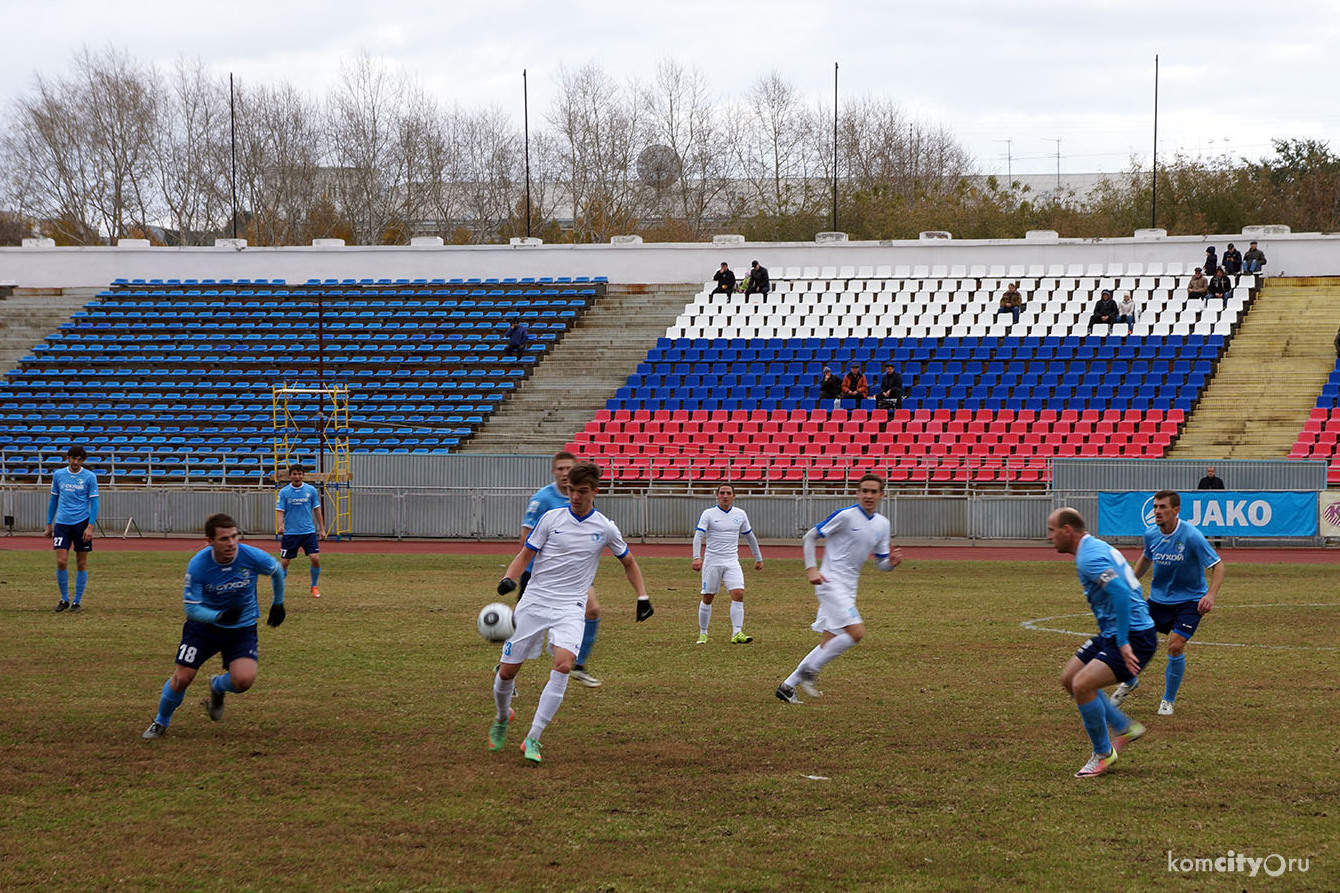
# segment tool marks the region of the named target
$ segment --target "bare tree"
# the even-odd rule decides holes
[[[809,211],[813,196],[810,179],[820,167],[815,146],[811,141],[814,130],[809,114],[802,106],[798,91],[777,73],[773,72],[754,82],[737,116],[743,125],[735,147],[747,200],[753,213],[773,217]]]
[[[648,159],[648,172],[641,177],[653,187],[650,197],[662,205],[661,216],[669,215],[664,199],[673,199],[673,211],[681,218],[690,234],[699,237],[706,234],[709,216],[722,212],[720,201],[725,192],[731,166],[728,130],[715,107],[703,73],[698,69],[687,69],[670,58],[663,58],[658,62],[653,85],[647,92],[644,104],[649,110],[653,145],[644,149],[639,161],[651,150],[659,150]]]
[[[317,209],[335,206],[329,195],[336,188],[322,172],[321,122],[318,107],[289,84],[277,87],[237,88],[238,190],[249,241],[262,245],[300,244],[312,238],[343,236],[331,226],[333,214],[317,213]]]
[[[226,223],[229,212],[228,150],[230,137],[228,98],[223,85],[209,74],[200,59],[179,61],[167,82],[162,102],[157,137],[150,145],[155,183],[165,205],[169,226],[175,228],[179,245],[207,244]]]
[[[340,80],[328,101],[328,137],[333,162],[338,169],[342,187],[336,203],[353,223],[355,240],[363,244],[380,244],[395,219],[399,193],[405,182],[405,173],[398,163],[396,147],[405,98],[405,78],[389,71],[383,62],[364,53],[342,67]]]

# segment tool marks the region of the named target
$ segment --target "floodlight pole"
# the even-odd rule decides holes
[[[1157,228],[1157,140],[1158,104],[1159,58],[1157,53],[1155,57],[1154,97],[1153,134],[1152,174],[1151,179],[1151,228]]]
[[[839,64],[834,62],[834,105],[833,128],[833,173],[832,196],[832,228],[834,232],[838,232],[838,113],[838,80]]]
[[[527,240],[531,237],[531,180],[528,121],[528,86],[527,71],[523,68],[523,114],[525,169],[525,208],[526,222],[525,231]]]
[[[230,178],[232,205],[232,225],[231,230],[233,239],[238,239],[237,222],[238,215],[237,206],[236,144],[236,124],[234,78],[231,71],[229,76],[230,90],[230,136],[231,158],[231,173]]]

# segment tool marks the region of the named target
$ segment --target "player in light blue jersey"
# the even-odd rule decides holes
[[[1180,519],[1180,494],[1171,490],[1160,490],[1153,498],[1155,523],[1145,530],[1143,551],[1135,564],[1134,573],[1140,578],[1152,565],[1153,569],[1148,607],[1157,631],[1168,635],[1164,693],[1158,709],[1158,715],[1173,715],[1175,701],[1185,670],[1185,647],[1197,629],[1202,617],[1212,611],[1225,574],[1225,564],[1197,527]],[[1118,705],[1138,686],[1138,677],[1117,687],[1111,699]]]
[[[640,623],[654,614],[640,570],[617,526],[593,507],[601,476],[599,468],[590,462],[576,462],[569,468],[566,483],[571,505],[546,512],[538,521],[525,545],[510,563],[496,591],[502,597],[517,589],[516,581],[523,569],[533,562],[533,577],[527,597],[518,603],[513,634],[504,645],[493,688],[497,713],[489,731],[489,750],[498,750],[504,745],[508,727],[515,714],[512,707],[516,676],[525,660],[540,657],[547,646],[553,657],[551,674],[539,698],[532,724],[521,748],[525,759],[536,764],[542,761],[540,737],[562,703],[582,635],[585,602],[603,552],[607,549],[619,560],[637,597],[636,620]]]
[[[281,565],[286,574],[290,561],[297,555],[300,548],[308,556],[310,563],[310,595],[321,598],[318,583],[321,571],[320,541],[327,537],[320,494],[312,485],[304,483],[305,467],[299,464],[289,467],[290,484],[279,491],[276,503],[276,533],[280,538],[280,551]]]
[[[87,455],[83,446],[71,445],[66,452],[67,467],[57,470],[53,475],[45,535],[53,540],[53,548],[56,553],[59,600],[54,610],[57,614],[69,609],[72,613],[80,613],[88,576],[88,556],[93,548],[93,534],[98,515],[99,495],[96,475],[83,467]],[[76,582],[73,602],[69,596],[68,557],[72,547],[76,554]]]
[[[1139,581],[1119,550],[1087,533],[1083,517],[1072,508],[1061,508],[1051,512],[1047,522],[1048,539],[1059,553],[1074,555],[1080,583],[1099,628],[1099,634],[1085,642],[1068,661],[1061,674],[1061,685],[1073,696],[1092,745],[1092,755],[1074,777],[1093,777],[1103,774],[1115,762],[1120,751],[1146,734],[1144,726],[1125,717],[1103,690],[1106,686],[1136,678],[1157,649],[1157,640]],[[1117,734],[1110,736],[1109,727]]]
[[[528,504],[522,525],[520,544],[523,549],[530,534],[544,514],[556,508],[568,507],[569,503],[567,474],[577,459],[571,452],[560,451],[554,454],[551,469],[554,481],[534,494]],[[587,604],[581,645],[570,677],[587,687],[596,688],[602,685],[602,681],[588,672],[587,665],[598,635],[601,613],[601,608],[593,585],[587,593]],[[517,599],[519,604],[529,583],[534,564],[533,558],[520,578]]]
[[[881,571],[890,571],[902,562],[902,550],[890,548],[890,524],[886,516],[875,512],[884,494],[884,478],[868,472],[858,480],[858,504],[835,512],[804,536],[803,549],[808,580],[814,586],[818,604],[817,619],[810,627],[821,634],[821,642],[805,656],[796,668],[776,689],[776,696],[785,703],[803,704],[795,690],[798,685],[807,696],[814,698],[823,696],[816,683],[820,672],[827,664],[864,638],[865,627],[856,606],[857,586],[862,567],[873,553]],[[816,559],[816,546],[819,539],[826,541],[822,566]]]
[[[259,661],[257,627],[260,614],[256,587],[260,576],[270,576],[274,596],[267,617],[268,626],[277,627],[285,620],[284,593],[284,573],[278,561],[260,549],[242,544],[236,522],[227,514],[215,514],[206,520],[205,531],[209,546],[196,554],[188,565],[183,595],[186,618],[176,656],[176,670],[163,687],[157,716],[141,737],[152,740],[163,736],[200,667],[215,654],[221,654],[225,673],[211,677],[205,706],[210,719],[218,722],[223,716],[225,694],[246,692],[255,683]]]

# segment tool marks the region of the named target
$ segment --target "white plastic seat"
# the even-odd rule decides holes
[[[1166,270],[1166,274],[1174,276],[1180,276],[1184,274],[1185,270],[1184,264],[1180,262],[1172,262],[1167,265]]]

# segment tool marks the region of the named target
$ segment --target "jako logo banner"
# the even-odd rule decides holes
[[[1313,537],[1318,535],[1318,501],[1316,492],[1282,492],[1194,491],[1181,493],[1180,518],[1196,526],[1208,537]],[[1153,492],[1099,493],[1097,536],[1140,536],[1153,522]]]

